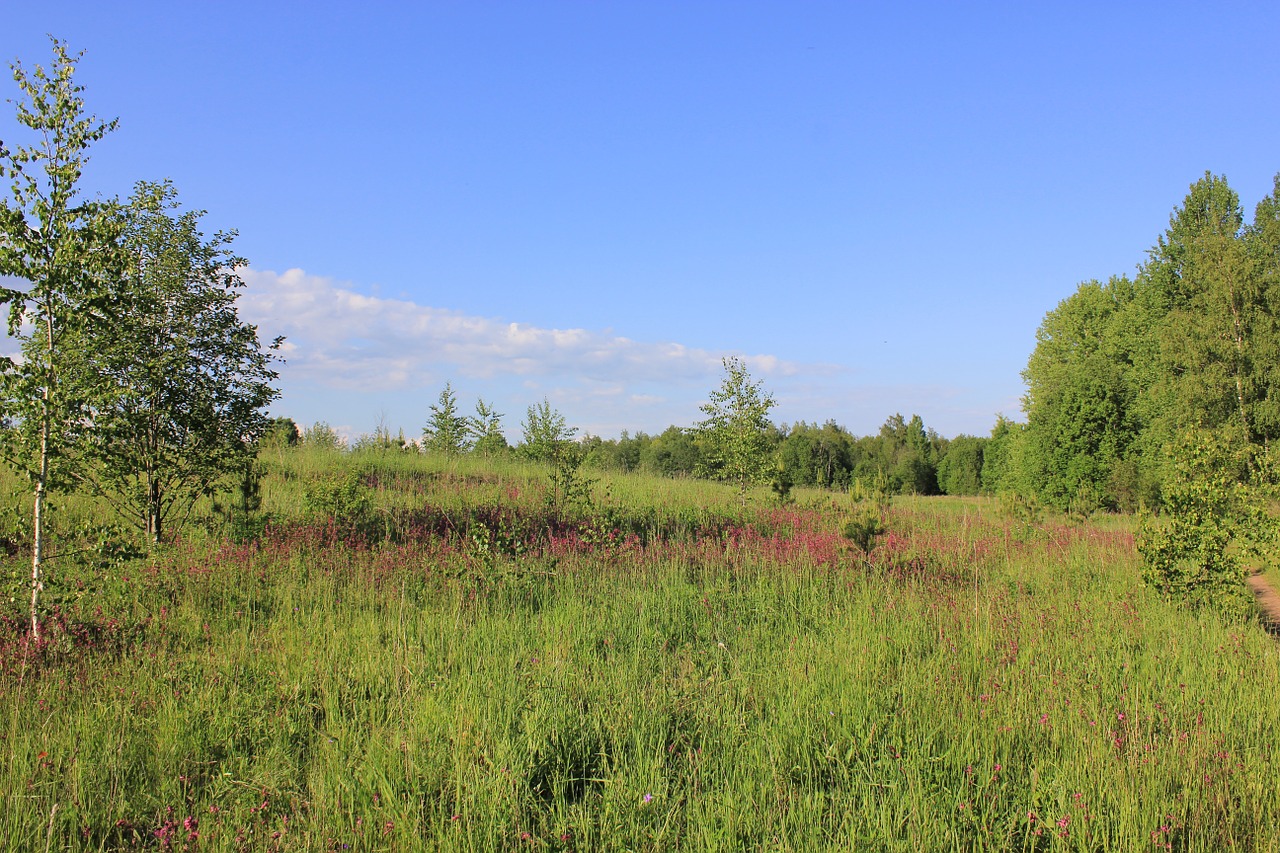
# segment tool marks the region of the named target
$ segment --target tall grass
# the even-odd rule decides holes
[[[866,559],[840,541],[841,496],[804,494],[799,506],[737,508],[737,493],[711,484],[615,477],[596,484],[600,514],[636,529],[611,539],[596,518],[559,519],[545,508],[539,469],[411,459],[356,465],[373,503],[400,527],[341,525],[306,508],[305,485],[353,461],[282,457],[266,482],[264,509],[276,518],[257,539],[191,536],[136,563],[84,569],[87,593],[66,597],[45,648],[31,649],[11,608],[0,654],[0,835],[12,849],[372,850],[1277,849],[1280,795],[1276,772],[1278,646],[1254,624],[1231,625],[1178,609],[1139,586],[1131,535],[1124,523],[1018,525],[984,501],[901,500],[889,511],[888,533]],[[450,515],[454,526],[411,526],[434,510]],[[497,518],[511,519],[505,540],[490,528]]]

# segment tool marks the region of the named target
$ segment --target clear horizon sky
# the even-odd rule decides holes
[[[238,229],[237,252],[249,259],[240,311],[266,338],[288,337],[276,414],[329,423],[352,436],[384,423],[415,438],[446,380],[469,412],[477,396],[495,403],[513,440],[527,407],[545,397],[582,431],[607,436],[693,424],[728,355],[741,355],[778,401],[775,422],[834,420],[858,434],[874,433],[892,413],[917,414],[942,435],[988,434],[998,412],[1020,419],[1021,375],[1043,316],[1085,280],[1135,272],[1192,183],[1208,171],[1227,176],[1249,217],[1279,171],[1280,7],[1262,3],[1013,3],[641,2],[440,3],[15,3],[0,26],[0,60],[48,64],[51,34],[86,53],[76,73],[92,113],[121,119],[119,130],[97,145],[82,184],[91,193],[126,196],[135,181],[172,179],[186,205],[207,211],[206,230]],[[3,105],[0,140],[22,142],[10,105]],[[6,75],[0,89],[10,99],[18,90]]]

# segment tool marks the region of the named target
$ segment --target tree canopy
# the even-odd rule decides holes
[[[197,497],[210,491],[221,478],[253,461],[257,441],[270,425],[264,408],[280,395],[273,385],[279,375],[271,368],[280,339],[265,348],[258,339],[257,328],[240,320],[235,303],[243,283],[235,271],[246,263],[229,250],[235,234],[220,233],[206,240],[200,229],[201,211],[179,211],[176,190],[169,184],[139,183],[130,202],[119,210],[125,267],[87,307],[99,320],[85,327],[93,331],[77,344],[90,360],[78,374],[80,393],[92,410],[92,429],[86,429],[76,476],[107,497],[126,519],[133,520],[155,541],[161,539],[168,520],[188,514]]]

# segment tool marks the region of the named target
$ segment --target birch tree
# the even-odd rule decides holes
[[[772,468],[769,443],[769,411],[776,405],[773,396],[764,390],[760,381],[753,382],[743,360],[731,357],[723,360],[725,375],[720,388],[710,393],[709,401],[700,407],[705,417],[695,428],[703,448],[703,457],[698,473],[732,482],[738,486],[741,500],[745,503],[747,490],[751,484],[765,481]]]
[[[74,394],[70,375],[75,369],[71,341],[83,334],[88,318],[81,307],[99,294],[118,266],[118,221],[111,204],[81,198],[80,182],[92,145],[116,128],[116,121],[102,121],[86,112],[81,88],[72,78],[82,54],[70,54],[64,42],[53,40],[53,63],[29,70],[16,62],[10,66],[21,94],[14,103],[17,123],[31,141],[10,146],[0,140],[0,174],[10,183],[8,197],[0,201],[0,274],[18,279],[20,286],[0,288],[0,300],[9,305],[8,332],[21,346],[21,355],[0,359],[0,404],[14,428],[4,432],[0,456],[29,478],[33,488],[33,535],[31,589],[31,628],[34,639],[40,640],[39,601],[45,578],[48,494],[66,482],[64,459],[87,423],[85,401]]]

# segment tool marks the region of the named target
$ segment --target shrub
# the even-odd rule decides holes
[[[1243,555],[1266,553],[1274,539],[1274,522],[1264,510],[1256,476],[1261,470],[1251,461],[1249,449],[1240,442],[1205,431],[1187,433],[1171,449],[1170,475],[1161,492],[1167,519],[1162,525],[1149,515],[1143,519],[1137,547],[1144,560],[1143,580],[1163,593],[1197,608],[1208,605],[1236,618],[1251,613],[1252,602],[1244,582]]]

